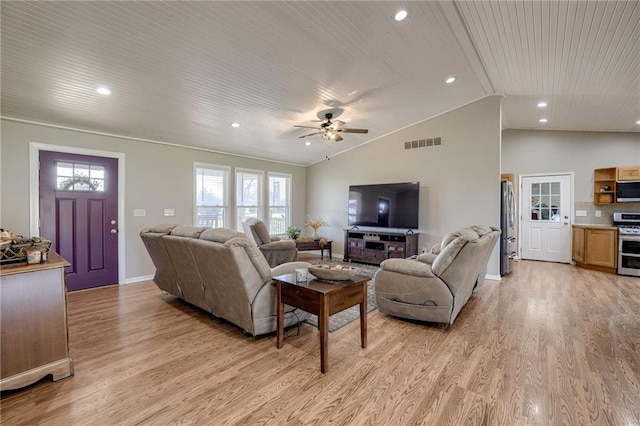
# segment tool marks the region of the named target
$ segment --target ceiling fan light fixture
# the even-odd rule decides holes
[[[394,19],[398,22],[402,21],[408,16],[408,12],[406,10],[402,9],[401,9],[397,11],[394,17]]]

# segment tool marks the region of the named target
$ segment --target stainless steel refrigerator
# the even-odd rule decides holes
[[[501,183],[501,196],[500,223],[501,231],[500,258],[500,272],[501,276],[509,274],[512,270],[512,262],[516,255],[515,238],[515,205],[513,191],[513,185],[510,181],[504,180]]]

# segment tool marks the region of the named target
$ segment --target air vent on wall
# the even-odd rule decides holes
[[[404,150],[411,149],[428,147],[439,146],[443,145],[443,137],[435,137],[433,138],[423,139],[404,142]]]

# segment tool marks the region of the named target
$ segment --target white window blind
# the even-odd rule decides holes
[[[196,164],[195,171],[196,188],[195,189],[195,213],[194,224],[197,226],[204,226],[216,228],[221,227],[229,227],[228,219],[229,205],[229,168],[224,166]]]

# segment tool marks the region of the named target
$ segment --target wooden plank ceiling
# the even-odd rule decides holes
[[[600,2],[407,2],[408,18],[401,23],[392,19],[399,6],[398,2],[23,2],[1,2],[1,112],[3,117],[115,134],[306,165],[480,98],[497,94],[503,95],[504,128],[639,132],[640,113],[640,4],[636,1]],[[340,117],[350,127],[369,128],[369,135],[348,134],[342,142],[328,144],[318,137],[298,139],[305,131],[291,126],[308,125],[323,109],[342,109]],[[94,93],[97,86],[107,85],[113,92],[108,98]],[[456,83],[446,86],[444,80],[454,74]],[[550,105],[545,109],[535,107],[542,99]],[[231,122],[240,122],[240,128],[231,128]]]

